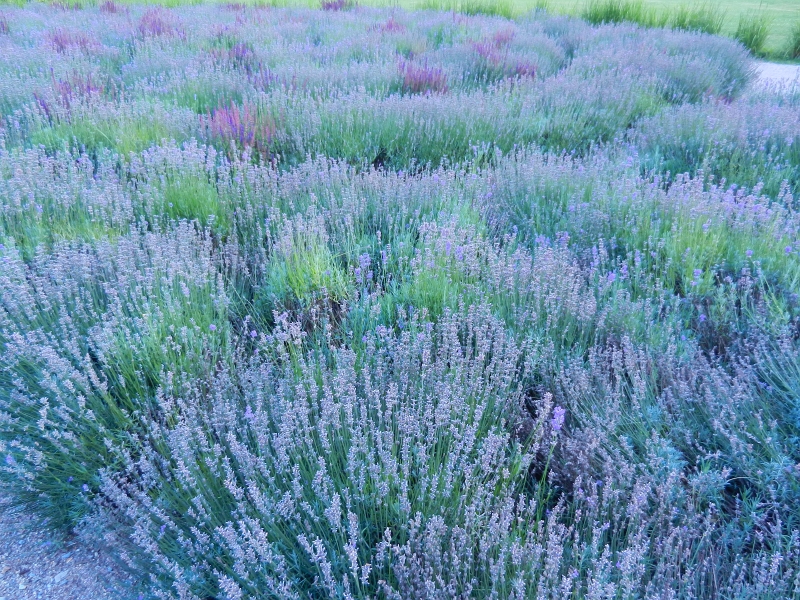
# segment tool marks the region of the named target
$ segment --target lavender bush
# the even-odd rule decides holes
[[[120,557],[147,584],[141,595],[157,598],[800,598],[800,241],[797,97],[747,89],[754,70],[743,46],[706,34],[587,23],[538,11],[512,21],[481,1],[417,13],[328,2],[325,11],[243,6],[126,7],[107,2],[96,8],[62,11],[40,5],[3,9],[0,35],[0,486],[53,527],[76,530]]]

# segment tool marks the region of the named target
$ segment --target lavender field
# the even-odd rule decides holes
[[[0,488],[54,529],[77,531],[124,561],[145,586],[142,597],[197,599],[800,598],[800,94],[751,86],[755,69],[748,51],[730,39],[691,32],[588,23],[539,11],[516,18],[350,7],[334,0],[322,10],[203,5],[174,9],[107,3],[76,11],[35,4],[0,9]]]

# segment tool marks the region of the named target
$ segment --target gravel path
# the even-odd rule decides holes
[[[130,576],[120,570],[111,558],[97,549],[90,548],[73,536],[61,537],[35,527],[35,523],[29,515],[10,507],[7,498],[0,498],[0,600],[32,600],[36,599],[81,600],[135,600],[140,597],[133,589],[135,583]]]
[[[800,86],[800,65],[781,64],[759,61],[757,67],[759,76],[758,83],[764,86],[785,86],[789,88]]]

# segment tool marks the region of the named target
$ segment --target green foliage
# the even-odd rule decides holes
[[[646,27],[657,27],[664,26],[667,21],[666,16],[662,15],[655,9],[644,4],[643,0],[590,0],[580,15],[587,21],[594,24],[631,22]]]
[[[512,0],[423,0],[421,7],[428,10],[439,10],[459,12],[470,15],[480,15],[497,16],[509,19],[513,18],[515,14],[514,6]]]
[[[796,59],[800,58],[800,19],[794,23],[794,24],[791,30],[787,48],[787,54],[789,58]]]
[[[122,156],[127,156],[132,152],[140,152],[165,139],[175,138],[175,132],[167,125],[156,120],[143,118],[139,119],[124,118],[100,120],[96,118],[87,117],[64,123],[60,123],[34,131],[30,137],[30,145],[35,146],[44,146],[48,152],[54,152],[74,146],[95,154],[104,148],[113,150]]]
[[[352,279],[331,253],[324,241],[317,236],[298,232],[293,234],[289,232],[275,249],[275,253],[270,261],[264,283],[256,292],[255,305],[260,322],[270,323],[273,319],[273,311],[281,312],[287,311],[307,324],[321,317],[335,320],[341,318],[345,303],[352,294]]]
[[[79,199],[67,208],[58,205],[50,198],[44,198],[38,203],[33,204],[28,210],[0,216],[0,229],[6,237],[8,241],[12,240],[25,260],[29,261],[39,252],[51,251],[58,244],[65,242],[78,242],[95,243],[101,240],[114,239],[121,231],[99,215],[94,215]]]
[[[514,18],[514,8],[511,0],[461,0],[459,7],[459,11],[469,15],[486,15],[503,17],[509,19]]]
[[[716,35],[721,32],[725,19],[725,14],[719,4],[705,3],[700,3],[696,4],[682,4],[670,12],[669,25],[673,28],[692,31],[699,31],[705,33]]]
[[[769,34],[771,20],[765,13],[751,13],[741,15],[739,21],[734,37],[755,55],[759,55],[763,54],[766,41]]]
[[[216,188],[210,182],[197,178],[177,178],[169,183],[163,188],[163,205],[164,215],[170,219],[181,220],[179,219],[195,220],[203,227],[209,227],[223,238],[231,224],[227,208],[223,206]]]

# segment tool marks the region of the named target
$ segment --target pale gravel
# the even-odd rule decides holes
[[[10,506],[8,498],[0,497],[0,600],[136,600],[140,597],[136,580],[120,568],[115,559],[99,547],[89,547],[87,543],[73,536],[64,537],[37,526],[31,515]]]
[[[757,84],[763,86],[777,86],[789,89],[800,87],[800,65],[770,63],[770,62],[759,61],[756,64],[758,75]]]

